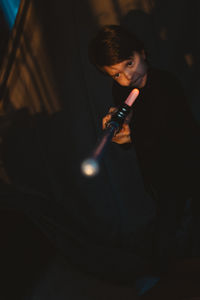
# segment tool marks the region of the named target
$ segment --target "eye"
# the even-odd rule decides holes
[[[133,66],[134,63],[131,59],[129,62],[128,60],[127,66],[129,67]]]
[[[115,79],[119,78],[120,74],[121,73],[117,73],[113,76]]]

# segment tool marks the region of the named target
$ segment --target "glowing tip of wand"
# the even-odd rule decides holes
[[[139,94],[139,90],[136,88],[134,88],[131,92],[127,98],[125,102],[127,105],[131,107],[132,105],[135,101]]]
[[[91,158],[84,160],[82,164],[81,163],[81,168],[82,172],[85,176],[92,177],[98,174],[99,172],[99,165],[97,161]]]

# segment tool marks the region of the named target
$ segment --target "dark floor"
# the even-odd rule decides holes
[[[41,275],[48,265],[55,259],[57,252],[46,238],[25,215],[15,212],[2,210],[0,213],[0,235],[1,239],[0,250],[0,300],[28,300],[32,298],[33,291],[38,284]],[[169,275],[144,296],[140,298],[155,300],[179,300],[200,299],[200,259],[196,260],[188,260],[183,263],[177,264]],[[44,297],[39,294],[39,297],[32,299],[49,299],[48,294],[51,289],[55,292],[55,296],[51,295],[51,299],[59,300],[64,299],[68,300],[67,294],[70,290],[73,299],[98,299],[96,298],[82,298],[82,296],[74,297],[74,291],[86,283],[88,286],[88,291],[91,291],[91,283],[96,279],[86,280],[86,278],[69,271],[69,268],[64,269],[64,265],[61,260],[60,266],[59,264],[52,270],[44,281],[44,286],[47,284],[46,292],[44,287],[43,293],[45,293]],[[118,287],[117,288],[122,295],[122,300],[130,299],[130,297],[124,295],[130,292],[123,290]],[[94,283],[92,289],[98,289],[99,283]],[[112,288],[107,286],[106,290],[113,295]],[[108,299],[108,295],[102,298],[98,295],[99,299],[103,300]],[[57,294],[53,285],[57,286],[59,293]],[[139,299],[136,297],[131,297],[132,300]],[[67,281],[69,285],[69,290],[66,285]],[[111,297],[110,295],[109,300],[116,299]],[[77,279],[79,282],[77,286]],[[59,294],[61,296],[55,297]]]
[[[31,294],[31,290],[35,285],[42,271],[51,259],[51,257],[55,254],[55,250],[43,234],[35,227],[31,221],[27,219],[25,215],[19,213],[3,210],[5,211],[0,211],[0,235],[1,239],[0,250],[0,276],[1,280],[0,297],[1,300],[17,300],[26,299],[25,297]]]

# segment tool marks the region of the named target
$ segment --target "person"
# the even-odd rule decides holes
[[[177,78],[170,72],[154,68],[149,64],[147,53],[143,44],[135,35],[119,25],[106,25],[100,29],[90,42],[89,49],[89,57],[91,62],[100,72],[113,78],[112,92],[114,105],[102,121],[102,128],[104,129],[116,107],[123,103],[133,88],[138,88],[140,93],[133,105],[132,112],[124,123],[122,129],[113,137],[112,141],[122,147],[126,156],[126,150],[131,148],[135,149],[143,178],[145,189],[155,199],[157,210],[157,231],[156,235],[157,245],[156,255],[159,270],[167,270],[168,264],[179,258],[200,256],[198,235],[199,225],[199,193],[198,186],[200,165],[199,161],[200,139],[200,132],[199,127],[190,109],[182,87]]]

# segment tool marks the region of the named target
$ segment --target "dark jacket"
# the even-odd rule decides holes
[[[186,196],[196,193],[199,180],[200,152],[200,131],[198,125],[194,119],[181,86],[176,78],[168,72],[154,69],[150,69],[148,73],[148,77],[146,86],[140,90],[140,94],[133,106],[133,116],[130,124],[133,146],[135,147],[143,176],[146,187],[153,186],[159,192],[166,192],[166,190]],[[132,89],[120,86],[115,82],[113,85],[113,95],[115,104],[118,105],[124,101]],[[128,146],[124,144],[124,149]]]

